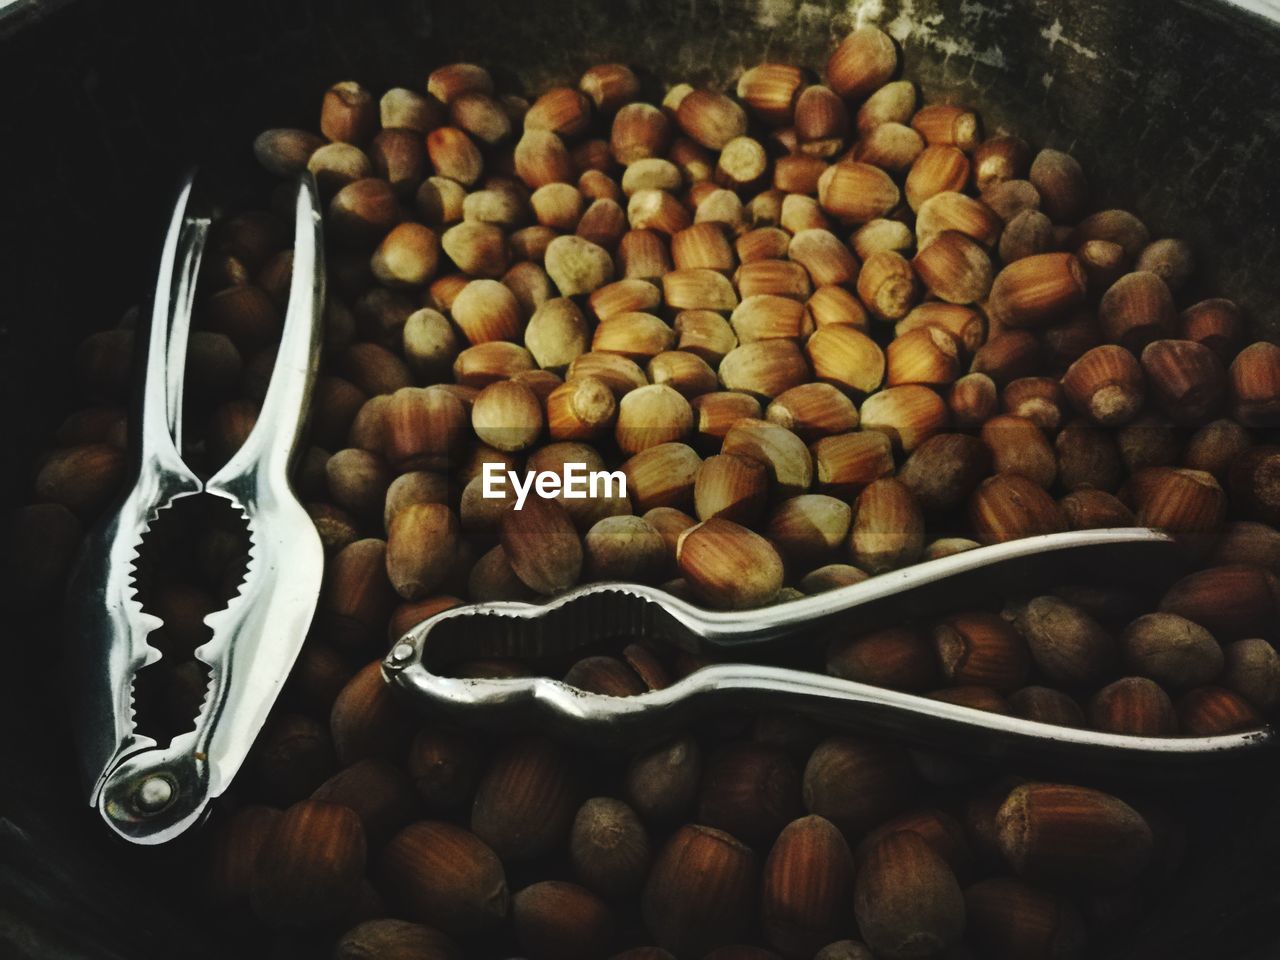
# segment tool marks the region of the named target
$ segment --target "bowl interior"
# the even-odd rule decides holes
[[[744,67],[771,58],[820,69],[836,40],[861,22],[878,22],[902,44],[907,72],[929,99],[969,104],[981,111],[987,131],[1016,131],[1033,143],[1072,150],[1083,162],[1099,204],[1132,208],[1160,235],[1191,240],[1201,265],[1191,299],[1219,294],[1240,300],[1259,334],[1280,337],[1280,303],[1272,294],[1280,263],[1280,199],[1271,147],[1280,131],[1280,31],[1272,24],[1220,2],[1117,0],[623,0],[469,0],[465,3],[274,0],[61,1],[17,4],[0,22],[0,140],[6,176],[0,226],[0,383],[6,452],[1,478],[6,503],[26,502],[33,452],[77,399],[69,358],[79,336],[115,324],[127,307],[147,298],[173,185],[186,165],[199,161],[230,205],[261,201],[268,184],[248,149],[256,132],[272,126],[315,127],[321,92],[336,79],[421,88],[431,66],[464,58],[488,65],[506,88],[527,93],[574,78],[589,63],[620,59],[639,67],[653,94],[675,80],[728,85]],[[36,956],[150,956],[157,943],[181,944],[183,956],[222,955],[198,924],[198,907],[171,902],[160,879],[183,864],[183,846],[163,851],[123,850],[112,845],[80,799],[67,733],[57,719],[59,640],[53,616],[12,612],[0,698],[0,718],[9,732],[0,747],[0,899],[18,926],[0,924],[0,933]],[[1215,828],[1216,853],[1117,956],[1229,956],[1262,939],[1276,882],[1265,866],[1280,844],[1273,783],[1251,787],[1244,812]]]

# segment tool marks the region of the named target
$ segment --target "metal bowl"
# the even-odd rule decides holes
[[[314,126],[321,91],[336,79],[420,88],[431,65],[465,58],[488,64],[506,86],[529,90],[573,78],[590,62],[617,58],[640,66],[654,91],[671,80],[726,84],[746,65],[771,57],[820,67],[834,41],[860,22],[878,22],[902,44],[907,68],[926,96],[978,107],[989,130],[1006,127],[1039,144],[1069,149],[1082,160],[1099,203],[1135,209],[1157,236],[1182,236],[1193,242],[1200,265],[1193,294],[1235,297],[1262,336],[1279,337],[1280,201],[1273,148],[1280,136],[1280,30],[1274,20],[1219,0],[623,0],[469,0],[465,2],[322,0],[133,0],[17,0],[0,6],[0,392],[6,447],[0,493],[13,505],[28,497],[33,452],[76,401],[68,354],[83,333],[112,324],[150,285],[160,224],[179,170],[194,160],[217,173],[230,199],[260,194],[266,182],[253,165],[249,144],[267,126]],[[231,956],[191,902],[175,902],[168,877],[189,867],[183,846],[158,851],[122,850],[110,842],[76,789],[73,754],[59,705],[59,663],[52,613],[34,616],[10,603],[0,701],[0,955],[34,957],[119,958]],[[1273,866],[1280,851],[1280,791],[1274,778],[1247,784],[1203,784],[1193,800],[1202,811],[1189,866],[1139,929],[1117,931],[1107,955],[1119,957],[1274,957],[1280,948],[1272,904],[1280,890]]]

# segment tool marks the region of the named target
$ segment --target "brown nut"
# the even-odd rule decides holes
[[[969,517],[976,539],[985,544],[1004,542],[1029,536],[1061,532],[1066,529],[1065,517],[1059,507],[1039,485],[1021,474],[999,474],[982,482],[970,499]]]
[[[759,867],[751,850],[728,834],[706,826],[689,825],[680,828],[657,855],[642,895],[641,910],[646,927],[657,942],[679,955],[701,956],[714,946],[734,942],[747,932],[757,888]]]
[[[274,927],[306,927],[327,922],[336,912],[345,910],[358,891],[365,867],[366,841],[359,817],[347,806],[307,799],[292,806],[275,819],[263,843],[252,878],[251,900],[255,915]]]
[[[761,900],[761,921],[767,940],[786,957],[809,957],[848,930],[847,906],[853,895],[854,864],[847,842],[836,827],[824,818],[810,815],[793,821],[784,828],[773,845],[764,864]]]
[[[1090,723],[1094,728],[1104,732],[1140,736],[1173,736],[1177,733],[1178,724],[1173,705],[1167,693],[1155,682],[1145,677],[1126,677],[1112,683],[1098,691],[1088,703],[1088,715]]]
[[[422,821],[404,828],[390,841],[381,854],[377,872],[380,887],[405,915],[454,935],[466,936],[497,928],[509,914],[510,898],[502,865],[493,851],[471,832],[449,823]]]
[[[851,555],[857,566],[873,574],[899,568],[918,560],[924,545],[924,519],[921,509],[909,487],[895,478],[882,478],[872,482],[859,494],[851,530]]]
[[[1012,625],[998,615],[977,611],[950,616],[940,621],[933,627],[932,638],[944,678],[953,685],[976,685],[990,687],[998,691],[1008,693],[1020,687],[1026,682],[1030,661],[1026,643]]]
[[[892,627],[865,634],[833,640],[828,648],[826,663],[828,673],[839,678],[907,692],[918,693],[936,688],[940,682],[937,658],[929,643],[917,630],[909,627]]]
[[[1032,658],[1039,670],[1051,681],[1069,687],[1087,686],[1096,683],[1110,667],[1116,658],[1115,641],[1099,623],[1081,608],[1053,596],[1041,596],[1030,601],[1020,613],[1016,621],[1017,627],[1029,646]]]
[[[806,810],[830,820],[848,837],[857,837],[901,807],[913,785],[913,773],[907,754],[895,746],[852,736],[837,736],[826,739],[816,747],[810,756],[803,775],[802,790]]]
[[[855,882],[854,909],[862,936],[877,955],[889,958],[913,958],[939,953],[958,942],[964,929],[964,899],[955,875],[943,859],[917,833],[902,831],[884,836],[865,853]]]
[[[581,574],[583,561],[582,546],[569,514],[560,503],[536,495],[527,500],[521,510],[512,509],[503,514],[500,521],[500,536],[504,550],[512,568],[521,581],[537,593],[548,595],[567,589],[577,583]]]
[[[761,536],[733,522],[719,518],[713,518],[688,529],[680,535],[677,546],[677,561],[682,575],[702,601],[716,608],[743,609],[761,606],[773,600],[783,584],[783,564],[774,547]]]
[[[1083,889],[1113,890],[1134,880],[1146,867],[1153,849],[1152,829],[1138,812],[1115,797],[1084,787],[1032,782],[1015,788],[1001,806],[995,821],[1001,852],[1017,874],[1031,881],[1065,885]]]
[[[585,888],[565,881],[547,880],[528,885],[512,897],[512,921],[516,938],[525,954],[533,960],[587,960],[604,955],[615,935],[615,921],[611,909]]]

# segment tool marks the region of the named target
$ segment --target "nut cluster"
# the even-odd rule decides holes
[[[380,679],[377,661],[390,641],[419,620],[466,600],[540,599],[592,579],[648,582],[712,607],[747,609],[860,581],[920,560],[1039,533],[1143,524],[1177,533],[1203,568],[1152,599],[1083,587],[829,642],[824,669],[841,676],[1051,722],[1157,736],[1247,730],[1280,701],[1280,661],[1271,645],[1280,593],[1280,346],[1248,342],[1245,319],[1228,299],[1192,300],[1193,253],[1122,210],[1092,210],[1085,173],[1071,155],[992,131],[968,107],[921,103],[887,34],[865,26],[838,44],[821,75],[771,62],[743,72],[734,95],[678,83],[651,103],[629,67],[605,63],[531,100],[499,92],[485,67],[459,62],[432,71],[423,90],[336,83],[322,98],[318,130],[268,129],[252,145],[260,165],[283,181],[269,206],[215,224],[188,356],[186,459],[212,470],[240,445],[258,416],[289,290],[288,179],[311,170],[328,206],[326,341],[307,451],[296,482],[326,545],[328,571],[314,630],[209,848],[203,883],[234,929],[265,923],[299,956],[607,958],[914,958],[970,949],[982,957],[1076,956],[1155,895],[1179,859],[1180,823],[1150,800],[1031,780],[952,785],[934,758],[774,715],[723,719],[636,757],[589,757],[538,737],[497,741],[407,718]],[[15,518],[9,577],[33,603],[55,595],[83,533],[124,480],[133,318],[82,343],[74,367],[87,406],[62,422],[34,473],[35,501]],[[144,605],[163,619],[163,660],[139,679],[139,713],[179,732],[203,698],[203,619],[234,593],[243,568],[243,530],[198,506],[166,521],[167,561],[146,572]],[[626,696],[663,686],[701,666],[700,660],[640,642],[552,669],[579,688]],[[624,473],[627,493],[585,499],[484,497],[483,472],[560,471],[567,462]],[[465,676],[514,676],[549,666],[481,659],[455,666]]]
[[[283,808],[249,802],[221,821],[210,841],[202,881],[223,916],[242,924],[249,915],[305,945],[333,935],[336,960],[377,957],[525,956],[537,960],[670,960],[677,958],[895,960],[946,955],[1082,957],[1101,934],[1129,922],[1179,865],[1183,830],[1165,807],[1142,795],[1119,797],[1090,787],[1006,777],[945,790],[934,778],[938,760],[881,741],[827,732],[789,714],[718,720],[707,728],[623,758],[573,750],[535,735],[492,742],[437,726],[418,728],[377,708],[378,734],[395,734],[396,753],[371,738],[329,779],[330,767],[309,771],[318,787]],[[353,721],[354,698],[382,695],[356,678],[333,715],[333,735]],[[270,728],[274,768],[302,765],[307,750]]]

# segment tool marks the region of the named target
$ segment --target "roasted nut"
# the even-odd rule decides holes
[[[1139,736],[1173,736],[1177,731],[1177,720],[1172,702],[1166,692],[1155,682],[1145,677],[1126,677],[1112,683],[1097,692],[1088,704],[1088,714],[1091,726],[1105,732]]]
[[[531,389],[514,381],[501,381],[487,385],[476,397],[471,410],[471,423],[476,436],[483,442],[500,451],[517,452],[530,448],[541,435],[543,424],[542,405]]]
[[[876,390],[883,380],[886,366],[885,354],[875,342],[852,326],[832,325],[821,328],[809,338],[805,348],[815,376],[844,390],[867,394]]]
[[[1212,475],[1222,482],[1226,482],[1232,464],[1252,446],[1252,439],[1247,429],[1234,420],[1220,419],[1206,424],[1194,433],[1187,442],[1182,458],[1182,465],[1192,469],[1203,471]]]
[[[447,505],[439,503],[409,505],[397,512],[388,527],[386,566],[388,576],[397,593],[406,599],[420,599],[434,592],[441,586],[456,562],[460,531],[458,518]]]
[[[1280,573],[1280,532],[1268,524],[1254,521],[1235,521],[1227,524],[1209,560],[1210,565],[1219,565],[1233,561],[1259,567],[1274,573]]]
[[[412,819],[417,807],[417,797],[409,777],[399,768],[384,759],[368,758],[345,768],[319,786],[310,799],[345,806],[355,811],[360,819],[369,844],[379,848],[399,829]]]
[[[820,816],[806,816],[788,824],[775,841],[764,864],[761,900],[761,922],[769,942],[787,957],[812,957],[815,952],[848,930],[847,906],[853,894],[854,866],[848,844],[835,826]]]
[[[1069,528],[1074,530],[1099,529],[1134,526],[1139,523],[1133,512],[1118,498],[1104,491],[1086,487],[1065,496],[1059,501],[1059,505],[1066,518]]]
[[[334,945],[333,960],[361,960],[373,956],[394,960],[462,960],[462,950],[454,941],[438,931],[424,925],[391,919],[375,919],[364,921],[346,932]]]
[[[956,192],[962,190],[969,178],[970,166],[967,156],[956,147],[947,145],[928,145],[912,163],[904,185],[905,196],[912,210],[917,210],[932,197],[945,192]]]
[[[717,608],[740,609],[757,607],[772,601],[783,584],[783,564],[775,549],[767,540],[750,530],[728,520],[713,518],[688,529],[680,535],[677,545],[677,562],[682,575],[702,601]]]
[[[568,756],[553,742],[540,738],[527,737],[509,742],[493,759],[479,781],[471,813],[471,827],[477,837],[486,842],[500,856],[509,860],[529,860],[546,854],[566,838],[577,806],[575,776]]]
[[[1071,223],[1077,221],[1087,198],[1088,189],[1081,166],[1071,155],[1053,149],[1044,149],[1037,154],[1030,167],[1028,178],[1040,194],[1044,210],[1058,223]]]
[[[1222,672],[1222,684],[1245,699],[1257,710],[1264,713],[1273,709],[1280,701],[1280,655],[1266,640],[1254,638],[1236,641],[1227,645],[1223,650],[1225,668]]]
[[[949,616],[933,627],[932,638],[944,678],[954,686],[971,685],[985,686],[1007,693],[1025,684],[1030,663],[1026,643],[1009,623],[997,615],[979,612]]]
[[[510,898],[502,865],[493,851],[472,833],[449,823],[424,821],[410,825],[398,833],[383,850],[378,867],[379,887],[407,916],[459,936],[473,935],[497,927],[509,914]]]
[[[832,641],[827,652],[827,672],[840,678],[910,692],[922,692],[936,687],[939,681],[936,657],[927,642],[916,630],[906,627],[895,627]]]
[[[569,849],[575,876],[587,887],[603,897],[620,899],[634,894],[639,890],[649,869],[652,853],[648,834],[634,811],[622,801],[607,797],[597,797],[585,801],[576,814],[571,831]]]
[[[1229,363],[1236,354],[1243,336],[1243,323],[1239,309],[1234,302],[1220,297],[1199,302],[1183,310],[1179,320],[1179,332],[1183,338],[1201,343],[1210,348],[1225,363]]]
[[[798,585],[800,590],[808,595],[858,583],[868,579],[869,575],[857,568],[847,564],[835,563],[815,568],[801,578]]]
[[[910,455],[899,471],[898,479],[912,491],[921,507],[927,513],[941,514],[953,509],[967,500],[981,479],[989,474],[991,465],[990,451],[985,444],[973,437],[962,434],[944,433],[929,438]]]
[[[857,141],[851,153],[851,159],[894,172],[906,171],[925,148],[925,141],[918,132],[907,126],[896,123],[884,123],[878,125]]]
[[[367,643],[377,636],[395,601],[395,594],[387,576],[385,541],[371,538],[353,542],[340,550],[330,559],[326,573],[323,610],[325,634],[338,645],[349,652],[363,651]]]
[[[612,280],[614,276],[614,268],[612,259],[608,252],[596,244],[577,236],[559,236],[548,245],[545,256],[545,269],[562,296],[567,297],[591,293]]]
[[[1225,520],[1226,496],[1216,479],[1210,474],[1187,469],[1158,467],[1140,471],[1131,478],[1129,494],[1135,506],[1139,523],[1181,535],[1184,540],[1196,547],[1208,547],[1210,538],[1218,532]]]
[[[458,268],[467,274],[478,277],[499,278],[509,266],[506,242],[501,229],[491,224],[472,222],[463,222],[449,227],[441,236],[441,245],[444,251]]]
[[[575,177],[572,160],[563,141],[557,134],[546,130],[526,129],[515,147],[513,160],[516,174],[532,191],[553,182],[572,183]]]
[[[618,406],[615,438],[620,449],[625,453],[634,455],[647,448],[684,439],[693,431],[693,414],[688,402],[680,393],[666,385],[654,384],[640,387],[625,394]]]
[[[948,412],[946,404],[936,392],[922,385],[908,384],[887,388],[869,396],[859,409],[862,430],[883,433],[904,452],[909,454],[932,436],[945,430],[948,424]]]
[[[801,813],[800,774],[794,761],[781,746],[747,741],[728,745],[712,753],[707,761],[698,798],[697,822],[721,830],[755,847],[768,846],[784,826]]]
[[[759,868],[751,849],[722,831],[701,825],[682,826],[658,853],[641,898],[641,910],[646,928],[656,941],[681,956],[701,956],[714,946],[733,942],[747,933],[757,890]]]
[[[916,275],[911,263],[900,254],[890,250],[882,250],[874,253],[866,259],[858,275],[857,292],[860,299],[872,315],[882,320],[896,321],[906,317],[921,298]]]
[[[1059,381],[1050,377],[1023,377],[1009,382],[1002,393],[1002,406],[1007,413],[1030,419],[1042,430],[1051,435],[1057,432],[1064,418],[1065,394]]]
[[[1101,491],[1115,491],[1123,479],[1123,468],[1117,443],[1111,434],[1095,427],[1083,420],[1075,420],[1068,424],[1059,432],[1055,442],[1058,464],[1058,479],[1063,488],[1074,491],[1092,488]]]
[[[1012,330],[996,334],[976,351],[970,368],[972,373],[986,373],[995,384],[1002,387],[1019,378],[1039,374],[1044,360],[1042,343],[1033,335],[1026,330]]]
[[[796,101],[794,113],[794,134],[800,157],[809,160],[824,160],[836,156],[844,148],[849,132],[849,115],[847,107],[838,94],[829,87],[817,84],[804,87]],[[789,192],[813,193],[813,191],[787,191]],[[782,185],[774,182],[781,189]]]
[[[1248,517],[1273,525],[1280,524],[1280,483],[1277,479],[1280,475],[1280,446],[1264,445],[1247,450],[1232,461],[1229,473],[1229,487],[1241,511]]]
[[[890,958],[909,958],[937,954],[958,942],[964,929],[965,912],[963,895],[953,872],[943,859],[915,832],[901,831],[882,837],[864,854],[855,882],[854,908],[861,934],[875,953]]]
[[[1000,807],[996,825],[1001,852],[1017,874],[1029,880],[1095,890],[1113,890],[1135,879],[1149,863],[1153,842],[1151,828],[1137,811],[1113,796],[1082,787],[1033,782],[1015,788]]]
[[[924,520],[919,506],[909,488],[898,479],[884,478],[873,481],[858,496],[851,532],[851,554],[856,565],[873,574],[895,569],[916,561],[924,547]]]
[[[942,386],[952,383],[961,373],[960,357],[961,345],[955,336],[940,327],[927,326],[909,330],[898,335],[889,343],[885,355],[887,377],[885,382],[890,386],[915,383],[930,386]]]
[[[998,135],[986,139],[973,150],[974,183],[980,193],[984,193],[994,186],[1005,181],[1025,177],[1030,169],[1031,153],[1028,144],[1019,137],[1007,135]]]
[[[528,499],[522,509],[506,511],[499,520],[502,545],[513,570],[523,583],[538,593],[548,595],[567,589],[577,582],[581,574],[583,560],[582,547],[569,515],[559,503],[536,495]]]
[[[372,661],[352,676],[334,700],[329,722],[333,745],[340,763],[345,766],[367,758],[397,759],[408,742],[411,731],[400,702],[395,699],[382,680],[379,661]]]
[[[806,300],[812,292],[812,284],[806,270],[800,264],[785,260],[758,260],[740,265],[733,278],[739,294],[743,298],[760,294],[772,294]],[[803,227],[796,227],[795,230],[811,228],[814,224],[808,224]]]
[[[621,470],[626,477],[628,494],[638,510],[645,511],[658,507],[691,508],[694,481],[701,459],[691,447],[681,443],[664,443],[641,451],[622,464]]]
[[[1235,563],[1211,568],[1189,574],[1173,585],[1162,598],[1159,608],[1161,612],[1176,614],[1205,627],[1220,641],[1253,636],[1264,636],[1274,629],[1279,590],[1275,576],[1258,568]]]
[[[846,160],[833,164],[818,180],[818,201],[823,211],[844,223],[864,223],[886,215],[899,203],[900,195],[898,188],[889,175],[879,168],[869,164]]]
[[[847,838],[859,836],[876,823],[884,820],[902,805],[913,784],[912,770],[906,753],[891,745],[849,736],[837,736],[825,740],[814,749],[805,768],[802,785],[805,808],[835,824]]]
[[[803,494],[783,501],[770,514],[765,531],[767,536],[787,562],[800,569],[809,568],[834,555],[849,533],[852,513],[848,504],[833,497],[817,494]]]
[[[610,908],[587,890],[574,884],[562,881],[549,880],[534,883],[518,892],[512,899],[512,919],[516,937],[526,955],[535,960],[586,960],[603,955],[614,936],[614,919]]]
[[[1231,399],[1235,418],[1247,427],[1274,427],[1280,424],[1280,346],[1266,342],[1257,342],[1244,348],[1231,363],[1229,374]]]
[[[1111,666],[1116,657],[1115,641],[1099,623],[1081,608],[1053,596],[1041,596],[1030,601],[1017,616],[1016,627],[1026,641],[1035,665],[1050,681],[1069,687],[1089,686],[1096,683]]]
[[[741,106],[725,95],[707,90],[694,90],[683,97],[675,114],[676,122],[689,137],[710,150],[723,150],[730,142],[746,133],[747,117]]]
[[[1047,489],[1053,485],[1057,475],[1057,464],[1055,454],[1040,428],[1032,421],[1023,417],[1008,415],[1000,415],[985,422],[981,429],[981,439],[990,452],[992,466],[997,474],[1018,474]]]
[[[815,483],[817,491],[842,499],[850,499],[875,480],[893,473],[894,463],[891,440],[884,432],[871,431],[841,434],[820,439],[811,446]]]
[[[770,399],[806,381],[810,375],[809,367],[796,344],[788,340],[763,340],[733,348],[723,359],[719,368],[720,381],[727,390],[740,391]]]
[[[273,927],[305,928],[326,922],[336,913],[349,909],[349,902],[358,892],[365,865],[366,841],[359,817],[349,807],[307,799],[295,804],[275,818],[264,840],[254,868],[250,895],[254,914]]]
[[[34,486],[36,495],[40,500],[55,503],[67,508],[83,520],[92,520],[115,495],[125,475],[126,461],[124,452],[117,447],[106,443],[95,443],[57,450],[45,460],[36,476]]]
[[[1133,420],[1143,404],[1145,379],[1140,365],[1129,350],[1113,345],[1101,345],[1090,350],[1069,367],[1062,380],[1064,390],[1078,410],[1096,423],[1105,426],[1118,426]]]
[[[858,410],[848,397],[830,384],[812,383],[792,388],[775,397],[765,411],[765,419],[789,430],[806,441],[813,441],[823,437],[849,432],[858,426]],[[758,404],[756,414],[746,412],[741,415],[758,419]]]
[[[869,25],[855,30],[845,37],[828,58],[825,73],[828,84],[839,96],[848,100],[860,100],[889,81],[897,70],[898,62],[897,48],[890,36],[875,26]]]
[[[1078,909],[1071,901],[1011,877],[991,877],[969,886],[965,891],[966,935],[989,956],[1002,960],[1038,956],[1070,957],[1080,955],[1088,939],[1084,920]]]
[[[763,462],[736,454],[728,453],[709,457],[700,465],[694,484],[694,511],[701,521],[718,516],[741,523],[751,524],[762,516],[769,489],[768,475]]]
[[[765,465],[775,490],[781,497],[794,496],[807,490],[812,482],[812,464],[810,456],[803,443],[797,436],[779,425],[752,417],[738,417],[732,421],[721,442],[721,453],[738,454],[758,461]],[[744,405],[735,402],[727,408],[729,412],[748,412]],[[713,428],[709,435],[714,436],[717,431]]]
[[[1004,225],[998,215],[982,201],[954,191],[944,191],[929,198],[917,209],[915,245],[922,250],[943,231],[956,231],[976,241],[988,250],[1000,239]],[[854,245],[858,248],[858,238],[855,234]]]
[[[1199,737],[1226,735],[1255,729],[1262,725],[1262,719],[1250,704],[1240,696],[1222,687],[1209,686],[1192,689],[1177,702],[1178,724],[1185,735]]]
[[[648,583],[657,581],[666,570],[668,557],[666,545],[660,533],[642,518],[633,516],[610,516],[597,521],[588,531],[584,538],[586,576],[590,579]]]
[[[1042,253],[1020,259],[1004,267],[994,278],[987,304],[988,315],[995,321],[1003,325],[1016,328],[1044,326],[1055,322],[1083,303],[1086,290],[1086,277],[1078,259],[1069,253]]]
[[[941,300],[955,304],[966,304],[978,302],[986,297],[991,288],[994,274],[989,255],[981,245],[959,231],[943,230],[934,236],[916,255],[912,262],[912,267],[926,289]]]
[[[947,403],[954,425],[961,429],[971,429],[978,427],[997,412],[999,403],[997,387],[991,377],[984,373],[978,372],[965,375],[953,383],[947,394]]]
[[[692,809],[701,775],[702,764],[701,753],[696,741],[690,738],[681,738],[639,754],[630,762],[625,777],[626,793],[632,807],[647,821],[660,824],[670,824],[677,821]]]
[[[1134,272],[1121,277],[1103,294],[1098,310],[1098,318],[1104,338],[1109,342],[1118,344],[1138,354],[1150,342],[1172,336],[1176,325],[1176,314],[1172,296],[1164,282],[1155,274],[1147,272]]]
[[[1062,726],[1081,728],[1085,726],[1085,715],[1079,704],[1068,695],[1054,688],[1034,686],[1029,686],[1016,691],[1008,697],[1008,702],[1014,714],[1025,719]]]
[[[765,294],[745,298],[733,311],[730,322],[738,342],[743,344],[770,339],[802,339],[813,332],[811,318],[805,310],[805,305],[791,298]]]

